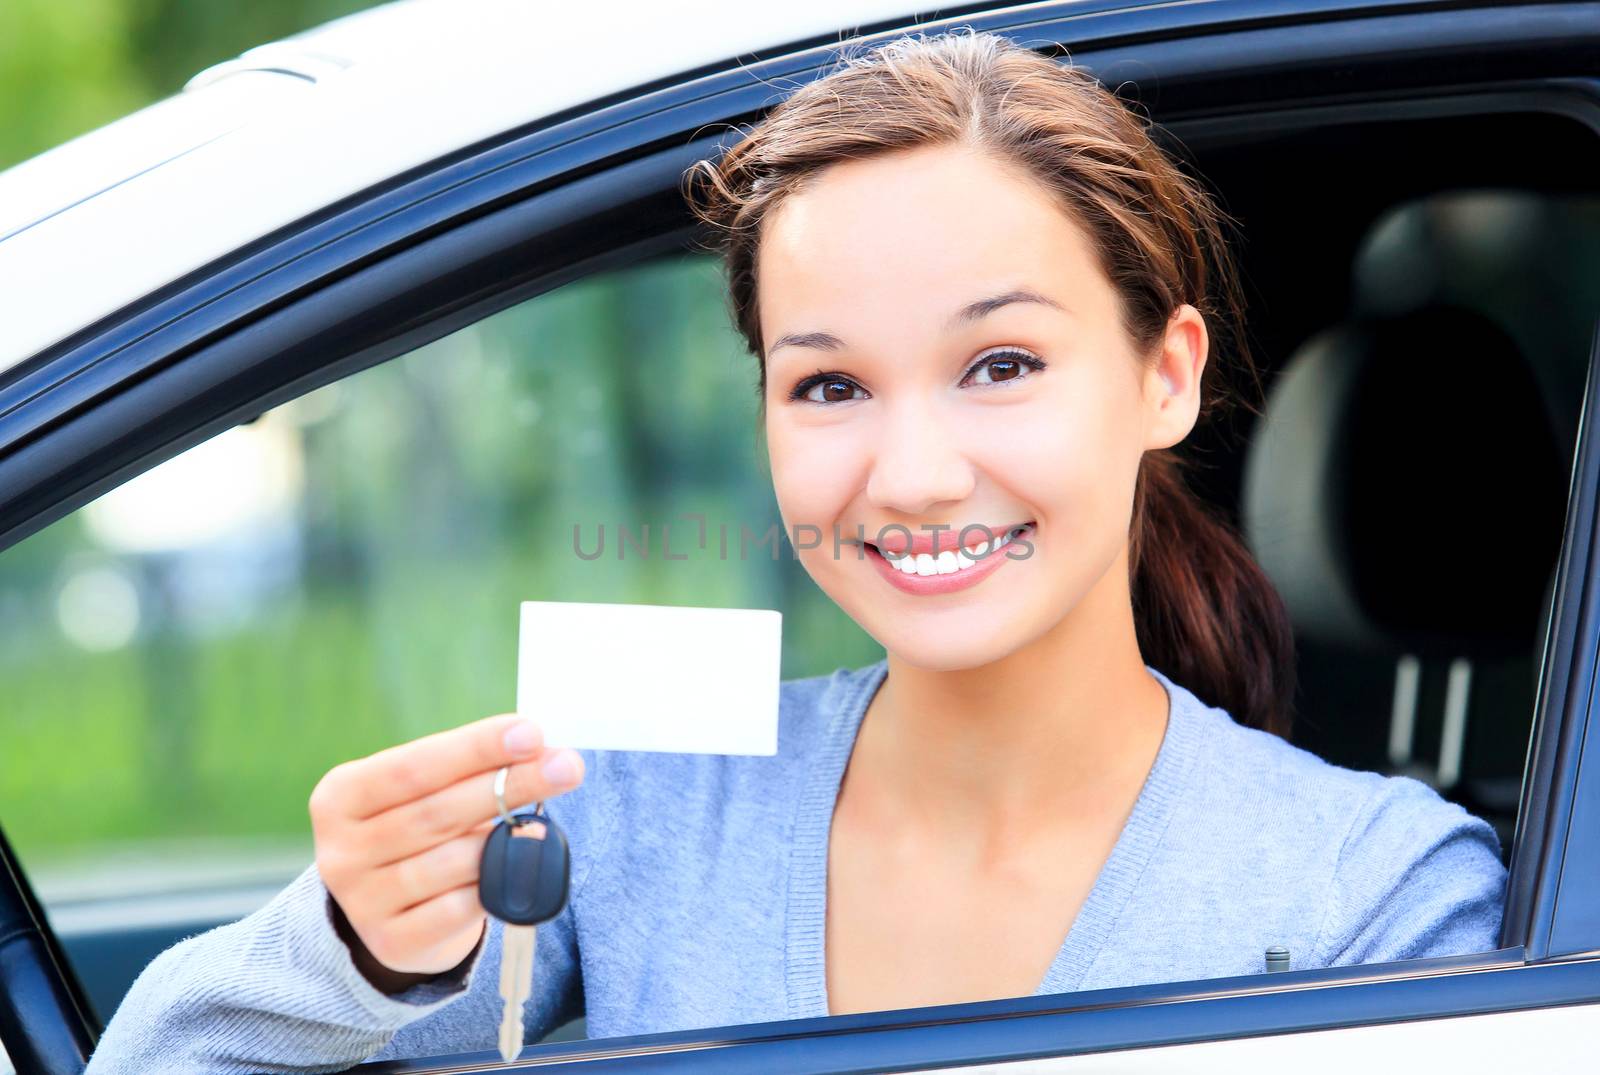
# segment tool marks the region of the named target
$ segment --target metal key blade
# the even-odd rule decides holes
[[[509,1062],[519,1054],[523,1047],[523,1009],[531,993],[531,978],[535,951],[536,927],[504,923],[503,930],[499,988],[503,1009],[499,1037],[499,1048],[503,1060]]]

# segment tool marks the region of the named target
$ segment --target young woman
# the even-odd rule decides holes
[[[1187,491],[1174,452],[1202,415],[1228,402],[1224,373],[1249,375],[1238,288],[1213,203],[1153,143],[1144,124],[1087,74],[986,34],[902,38],[799,90],[725,155],[686,176],[693,208],[722,240],[736,322],[759,362],[762,414],[777,501],[791,534],[815,526],[825,540],[795,543],[811,577],[886,650],[877,664],[781,684],[779,754],[768,758],[542,750],[535,724],[500,715],[335,767],[311,796],[316,863],[261,911],[164,952],[137,981],[108,1029],[90,1070],[328,1070],[360,1061],[494,1048],[501,925],[486,921],[474,887],[483,839],[497,813],[491,779],[506,764],[515,801],[543,800],[572,840],[569,907],[538,931],[529,1039],[586,1009],[592,1038],[1261,972],[1272,944],[1303,968],[1490,950],[1497,944],[1505,877],[1493,828],[1414,780],[1334,767],[1288,743],[1293,640],[1281,603],[1238,539]]]

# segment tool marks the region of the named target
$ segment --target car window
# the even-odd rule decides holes
[[[331,765],[514,706],[516,602],[525,598],[782,608],[785,679],[874,662],[883,651],[814,586],[782,545],[722,558],[700,528],[781,532],[758,437],[754,367],[728,322],[719,266],[704,254],[685,253],[586,278],[521,303],[415,351],[279,406],[167,462],[0,554],[0,620],[12,642],[0,656],[8,694],[0,817],[104,1019],[147,960],[185,935],[250,913],[311,861],[305,797]],[[1312,693],[1295,741],[1341,764],[1416,776],[1495,823],[1507,854],[1524,751],[1539,652],[1538,609],[1521,607],[1528,630],[1463,684],[1457,654],[1351,650],[1348,637],[1309,631],[1301,652]],[[1548,413],[1554,456],[1544,480],[1565,481],[1575,423],[1565,409],[1573,361],[1559,325],[1495,307],[1494,274],[1483,272],[1483,227],[1515,220],[1521,201],[1444,196],[1401,203],[1372,230],[1358,262],[1372,296],[1385,296],[1385,274],[1424,254],[1452,281],[1443,293],[1463,316],[1495,317],[1531,364],[1535,402]],[[1549,201],[1534,207],[1547,241],[1581,262],[1600,229],[1591,201]],[[1276,356],[1283,370],[1315,349],[1308,329]],[[1503,672],[1504,694],[1480,693]],[[588,557],[604,529],[607,553]],[[1447,276],[1464,263],[1481,275]],[[666,542],[689,557],[667,561]]]
[[[870,639],[807,581],[787,550],[771,540],[739,557],[739,526],[771,539],[778,520],[755,441],[755,372],[726,320],[717,265],[696,252],[589,278],[518,305],[413,352],[268,411],[153,469],[0,555],[0,620],[5,620],[5,741],[0,816],[105,1019],[157,942],[249,912],[310,861],[306,795],[334,763],[514,707],[518,601],[526,598],[784,608],[784,676],[807,675],[876,658]],[[719,527],[731,537],[727,561],[717,558]],[[108,943],[133,930],[141,943]]]

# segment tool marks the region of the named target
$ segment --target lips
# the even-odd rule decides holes
[[[934,533],[926,529],[912,531],[909,541],[905,529],[895,525],[879,533],[880,542],[865,542],[887,556],[903,557],[908,551],[912,555],[924,554],[936,556],[945,551],[954,552],[963,536],[963,528],[954,526]],[[965,524],[965,546],[970,547],[992,542],[1017,529],[1034,525],[1032,520],[1005,523],[985,524]]]
[[[997,543],[1006,553],[996,555],[998,550],[987,542],[977,542],[977,548],[989,547],[974,558],[963,551],[945,551],[937,556],[930,554],[910,554],[889,559],[873,545],[866,543],[867,558],[878,575],[894,588],[908,595],[938,598],[978,586],[988,577],[1013,561],[1009,553],[1009,543],[1002,534],[997,536]],[[1018,527],[1024,535],[1033,533],[1033,524]]]

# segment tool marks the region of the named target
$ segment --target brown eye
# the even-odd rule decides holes
[[[791,398],[826,404],[831,403],[846,402],[856,398],[853,394],[860,389],[853,382],[836,377],[830,378],[818,377],[798,386]]]
[[[963,380],[964,384],[969,382],[981,385],[988,385],[1015,382],[1025,378],[1032,372],[1045,369],[1045,363],[1021,351],[1011,350],[995,353],[981,359],[970,368]]]

